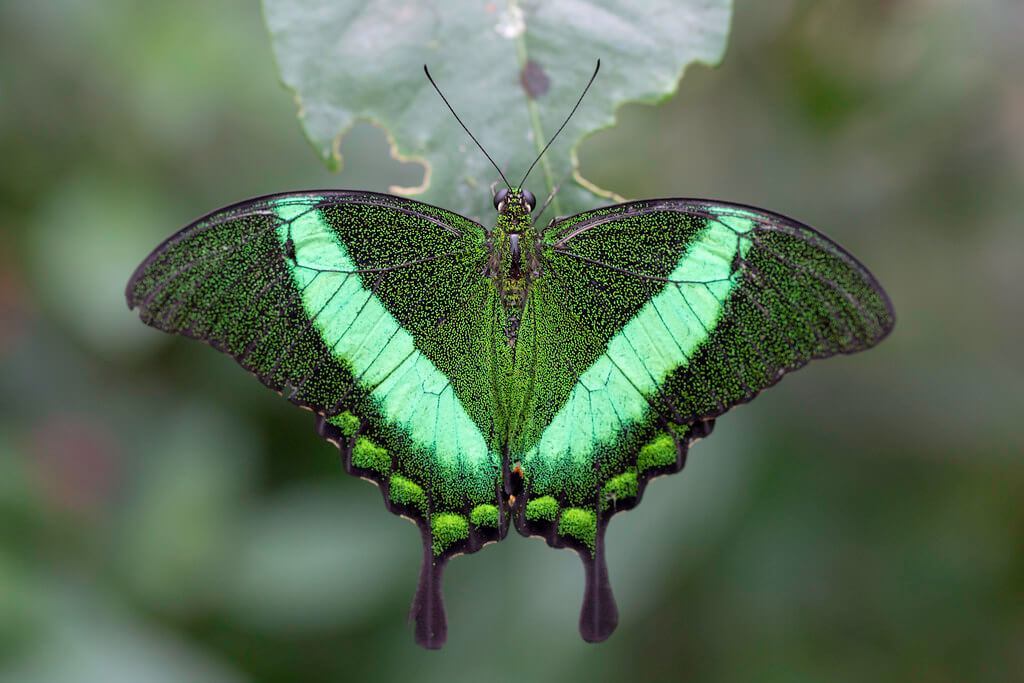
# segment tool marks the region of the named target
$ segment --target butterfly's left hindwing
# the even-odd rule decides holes
[[[145,323],[162,330],[200,339],[229,354],[271,388],[318,414],[318,432],[341,447],[348,470],[379,483],[390,509],[416,520],[424,534],[426,563],[439,566],[453,552],[471,552],[504,535],[508,520],[499,491],[501,476],[489,406],[493,401],[486,363],[493,335],[480,311],[493,295],[480,274],[483,268],[482,227],[456,214],[401,198],[360,192],[278,194],[232,206],[194,222],[162,244],[137,270],[128,285],[127,298]],[[430,606],[430,615],[417,633],[424,644],[436,644],[443,635]],[[422,607],[431,597],[417,598]]]

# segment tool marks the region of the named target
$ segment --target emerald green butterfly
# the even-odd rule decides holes
[[[580,553],[587,577],[579,630],[588,642],[607,639],[618,621],[604,557],[604,534],[612,515],[636,506],[651,478],[681,470],[691,443],[710,434],[715,418],[811,360],[870,348],[887,335],[896,320],[890,302],[873,276],[849,253],[812,228],[778,214],[742,205],[697,199],[643,199],[534,224],[535,195],[508,182],[493,198],[498,218],[491,228],[442,208],[387,194],[355,191],[290,192],[244,201],[202,217],[165,241],[137,268],[126,289],[128,303],[148,326],[209,342],[293,402],[315,412],[317,432],[340,449],[346,471],[379,484],[388,509],[417,523],[423,538],[423,563],[411,612],[418,644],[437,649],[447,638],[440,577],[448,558],[502,539],[510,528]]]

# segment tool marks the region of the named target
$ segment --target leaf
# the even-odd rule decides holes
[[[583,104],[533,172],[528,183],[540,200],[576,166],[575,149],[584,136],[613,124],[615,110],[627,101],[657,102],[673,94],[684,68],[694,61],[717,64],[724,51],[731,13],[731,0],[660,0],[637,7],[613,0],[518,3],[478,2],[412,3],[395,0],[263,0],[265,17],[284,84],[295,93],[300,119],[310,141],[328,164],[340,167],[339,140],[357,118],[372,121],[387,129],[396,157],[420,160],[427,168],[423,187],[391,189],[478,218],[491,215],[489,186],[499,176],[454,119],[422,73],[425,63],[457,112],[514,184],[518,183],[535,157],[571,110],[599,58],[604,66]],[[566,183],[553,202],[551,215],[567,215],[593,207],[600,199],[578,182]]]

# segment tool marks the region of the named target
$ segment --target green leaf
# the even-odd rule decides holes
[[[387,129],[396,157],[420,160],[427,168],[423,187],[391,189],[477,218],[491,215],[489,185],[499,176],[452,117],[422,72],[425,63],[457,112],[513,183],[518,183],[534,158],[571,110],[599,58],[603,68],[583,104],[530,176],[528,184],[540,200],[575,166],[575,148],[584,136],[613,124],[615,110],[627,101],[657,102],[673,94],[685,66],[695,61],[716,64],[724,52],[731,14],[731,0],[660,0],[638,8],[609,0],[568,3],[409,3],[396,0],[264,0],[264,13],[284,84],[295,93],[300,119],[309,139],[327,164],[340,167],[339,140],[357,118],[372,121]],[[581,184],[565,183],[552,205],[553,215],[565,215],[591,208],[600,200]],[[523,81],[528,82],[536,97],[529,96]]]

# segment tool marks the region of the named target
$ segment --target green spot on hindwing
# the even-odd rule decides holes
[[[643,473],[652,468],[670,466],[674,465],[677,460],[677,454],[675,442],[671,436],[663,433],[641,448],[637,461],[638,472]]]
[[[470,521],[474,526],[481,527],[488,527],[497,528],[499,524],[499,510],[495,505],[487,504],[482,504],[473,508],[470,514]]]
[[[565,508],[559,518],[558,533],[563,536],[573,537],[593,550],[596,536],[596,516],[593,511],[579,508]]]
[[[391,458],[388,451],[364,437],[358,437],[352,451],[351,461],[353,465],[365,469],[373,470],[385,476],[391,468]]]
[[[351,437],[357,433],[361,426],[359,418],[348,411],[344,411],[338,414],[327,418],[327,422],[338,428],[343,435]]]
[[[610,507],[615,507],[618,501],[636,497],[638,493],[638,487],[637,470],[632,468],[625,472],[610,479],[604,486],[602,490],[601,509],[606,510]]]
[[[389,480],[389,496],[390,500],[396,503],[407,506],[416,506],[424,515],[426,512],[426,497],[424,493],[423,488],[411,480],[397,474],[393,474]]]
[[[469,527],[466,519],[458,514],[442,512],[432,515],[430,520],[433,543],[432,547],[435,555],[439,555],[445,550],[457,542],[469,537]]]
[[[557,516],[559,507],[555,498],[549,495],[528,501],[525,514],[526,519],[537,521],[542,520],[550,522],[554,522]]]

